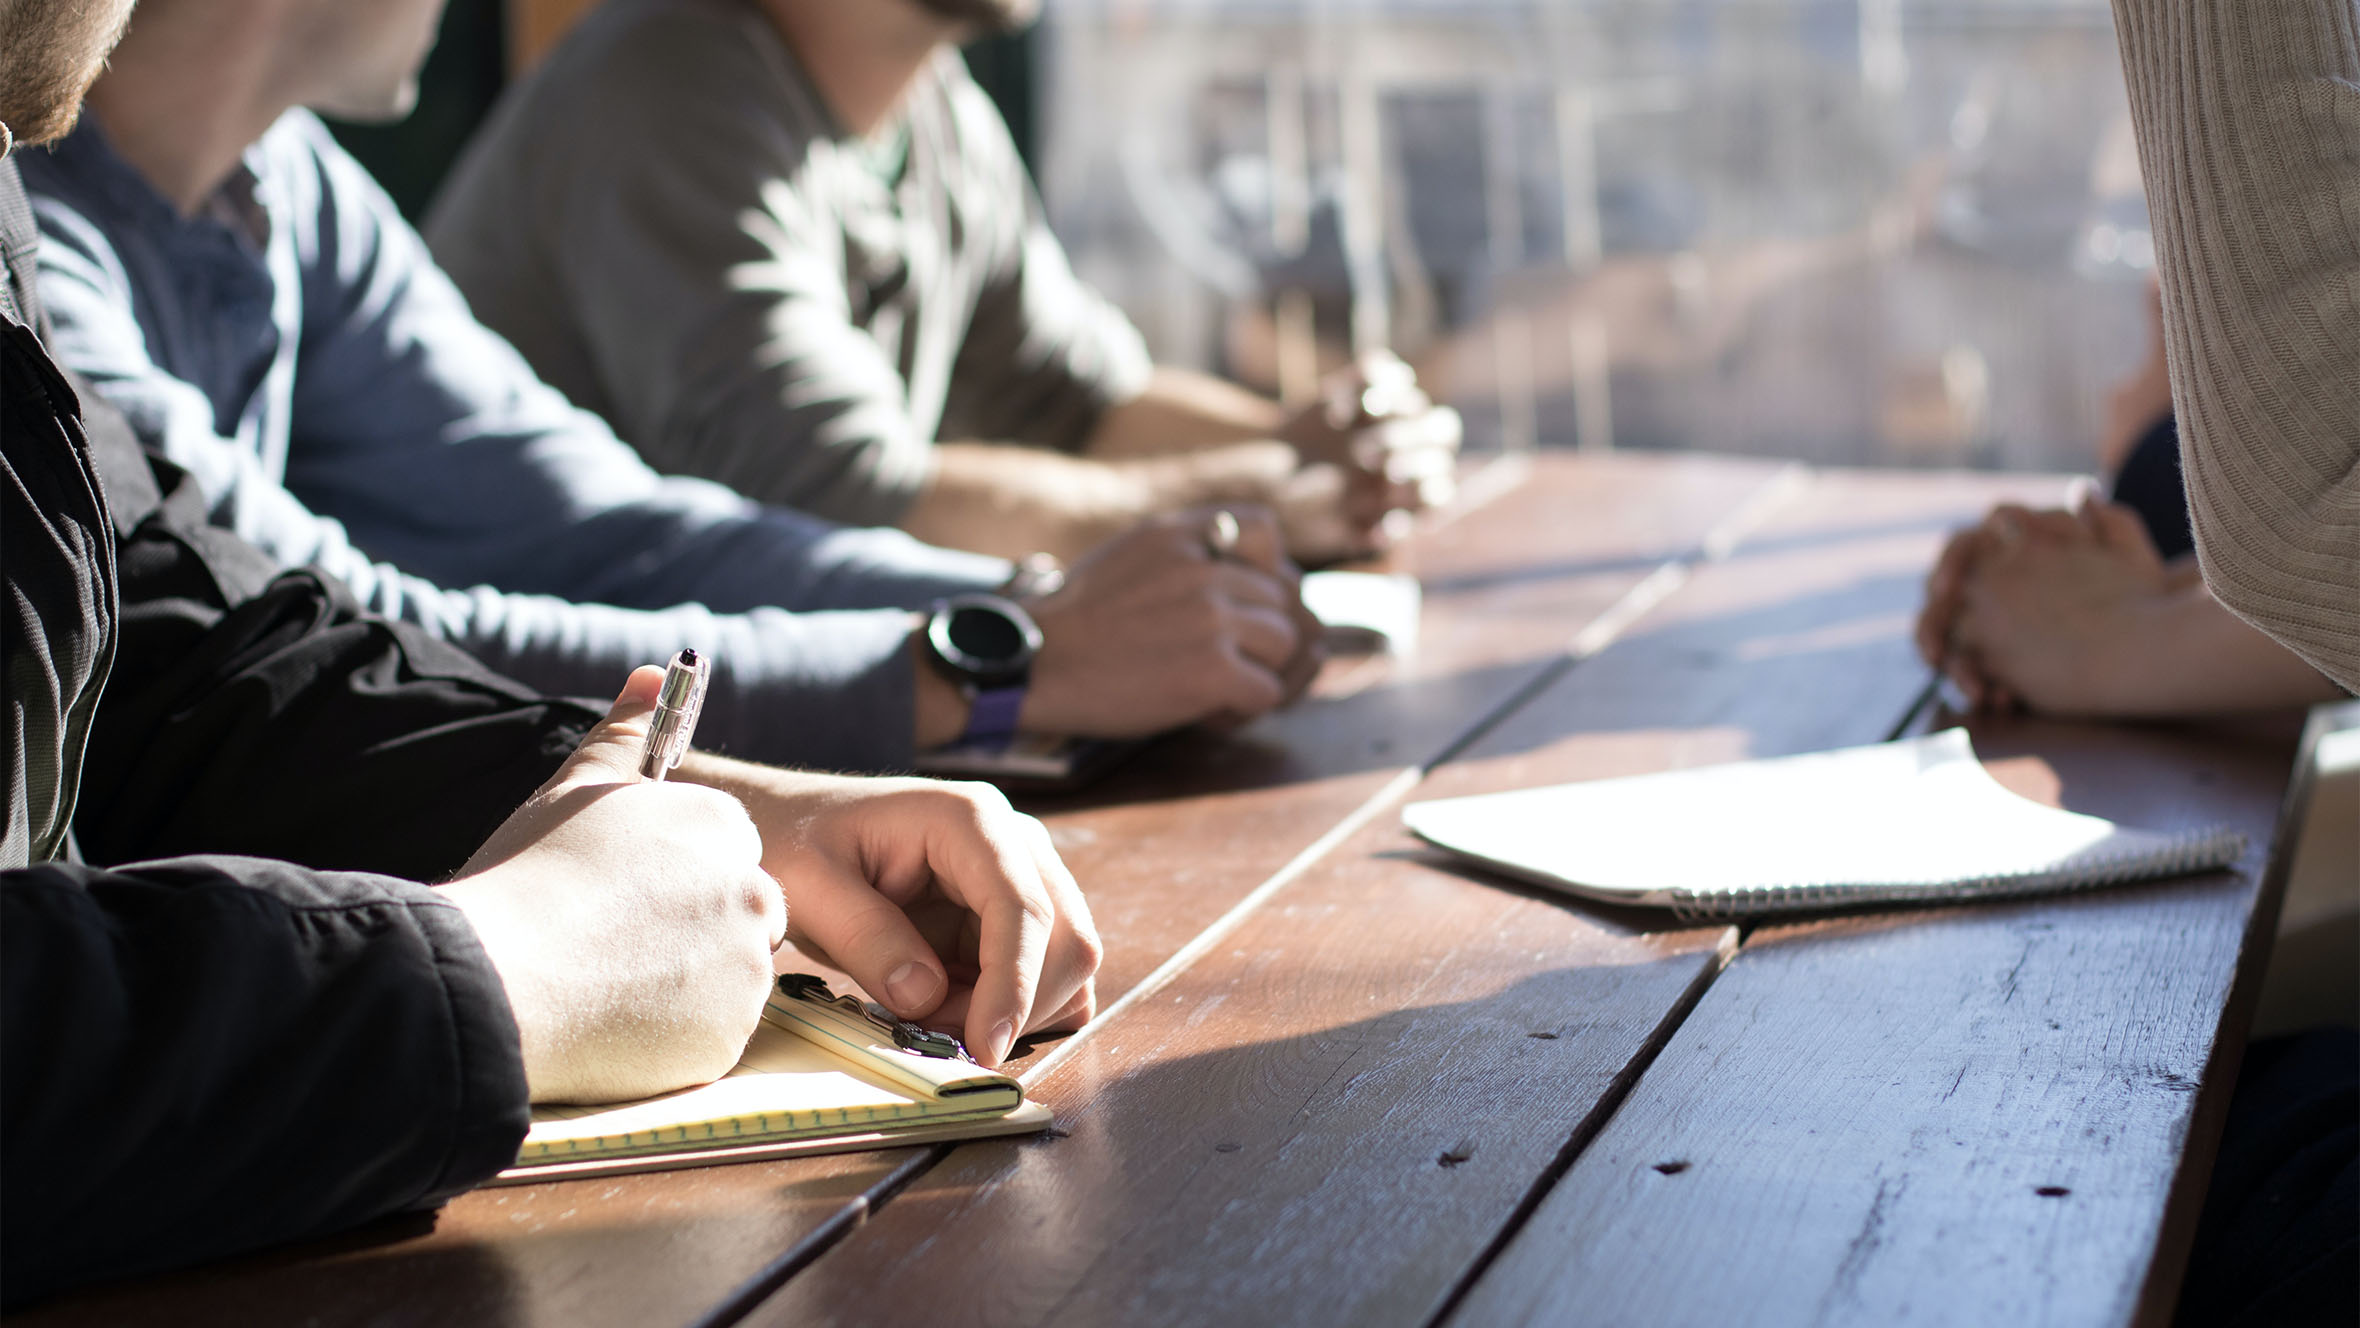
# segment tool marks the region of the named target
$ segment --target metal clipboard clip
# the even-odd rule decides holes
[[[786,974],[777,978],[777,988],[784,996],[839,1008],[865,1020],[891,1039],[896,1048],[926,1058],[974,1061],[958,1039],[894,1017],[889,1011],[848,994],[834,994],[823,979],[807,974]]]

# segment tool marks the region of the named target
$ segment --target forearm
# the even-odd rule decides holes
[[[1159,366],[1142,394],[1106,411],[1083,449],[1086,455],[1106,459],[1166,455],[1280,437],[1288,416],[1279,404],[1227,381],[1187,370]]]
[[[979,443],[950,443],[938,447],[935,476],[904,519],[903,529],[925,542],[1015,558],[1043,552],[1073,561],[1152,514],[1210,502],[1269,502],[1295,467],[1293,453],[1282,444],[1248,442],[1171,455],[1111,460],[1073,457],[1036,448]]]
[[[2347,686],[2360,685],[2360,405],[2360,285],[2352,277],[2360,256],[2360,131],[2360,11],[2348,0],[2268,0],[2190,5],[2181,0],[2116,0],[2115,9],[2157,241],[2167,337],[2195,531],[2208,582],[2226,605]]]
[[[2120,684],[2111,689],[2110,713],[2129,718],[2201,717],[2299,707],[2343,698],[2343,689],[2286,647],[2228,611],[2201,583],[2172,590],[2139,610],[2146,625],[2115,636],[2124,653],[2113,674]]]

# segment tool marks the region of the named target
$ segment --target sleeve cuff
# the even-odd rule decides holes
[[[461,909],[446,903],[419,903],[411,910],[429,945],[447,1003],[456,1060],[454,1127],[444,1168],[420,1202],[430,1207],[487,1180],[514,1163],[530,1123],[530,1096],[523,1063],[520,1035],[501,979]]]

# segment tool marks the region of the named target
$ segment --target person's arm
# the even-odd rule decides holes
[[[183,496],[182,528],[194,529],[207,517],[257,546],[279,567],[313,566],[350,587],[364,608],[459,644],[496,670],[557,694],[599,695],[635,665],[694,644],[721,659],[707,722],[713,740],[747,757],[847,769],[905,767],[913,750],[914,679],[908,664],[909,610],[942,594],[994,587],[1008,574],[1000,562],[926,551],[896,533],[840,530],[776,515],[778,524],[814,535],[810,561],[820,582],[803,587],[817,601],[874,599],[893,608],[794,613],[767,608],[717,613],[718,585],[703,599],[660,600],[640,609],[498,590],[469,577],[443,585],[359,550],[341,522],[313,512],[239,443],[215,433],[212,408],[202,393],[153,362],[135,318],[130,284],[98,229],[56,199],[42,199],[42,286],[57,325],[59,357],[92,381],[104,399],[128,415],[142,444],[170,458],[197,478],[201,492]],[[451,461],[461,449],[433,441],[464,418],[412,421],[410,459]],[[735,577],[760,572],[760,552],[732,550],[724,539],[707,551]],[[536,386],[516,408],[575,428],[575,415]],[[682,525],[702,506],[718,513],[743,512],[745,503],[692,485]],[[507,482],[541,485],[530,450],[512,434]],[[474,474],[432,502],[462,526],[472,485],[491,478]],[[653,478],[626,456],[617,488],[640,491]],[[612,566],[630,572],[655,556],[619,556],[622,543],[603,551]],[[431,544],[436,527],[412,515],[410,543]],[[752,598],[764,585],[758,578],[738,595]],[[661,541],[661,529],[638,531],[638,538]],[[478,506],[475,530],[494,515]],[[740,518],[715,518],[723,533]]]
[[[2193,572],[2192,560],[2161,561],[2138,514],[2127,507],[2087,499],[2079,509],[2038,511],[2002,505],[1980,526],[1957,537],[1929,580],[1929,597],[1918,627],[1920,650],[1980,707],[2083,717],[2157,719],[2203,717],[2305,705],[2337,698],[2337,686],[2279,643],[2227,611]]]
[[[1253,441],[1111,460],[1016,444],[950,442],[935,447],[932,477],[900,520],[903,529],[926,542],[1014,558],[1042,552],[1070,562],[1154,514],[1210,503],[1273,505],[1281,502],[1300,466],[1294,450],[1283,442]]]
[[[762,832],[765,866],[786,894],[794,942],[805,951],[844,968],[860,986],[898,1015],[953,1032],[987,1063],[1003,1061],[1016,1038],[1036,1031],[1077,1026],[1095,1014],[1094,976],[1103,953],[1086,901],[1039,821],[1011,810],[1005,797],[988,785],[920,780],[854,779],[756,766],[692,752],[679,775],[738,797]]]
[[[109,869],[51,864],[0,875],[0,943],[5,949],[0,1060],[0,1249],[11,1306],[90,1280],[159,1270],[431,1206],[512,1164],[527,1125],[526,1102],[617,1101],[710,1081],[734,1064],[759,1020],[786,918],[779,886],[763,869],[761,838],[734,797],[683,783],[643,783],[636,774],[660,670],[642,668],[557,773],[476,848],[457,878],[436,889],[392,877],[327,872],[252,858],[190,858]],[[369,816],[366,805],[311,807],[314,816]],[[436,810],[471,817],[477,809],[451,801]]]
[[[263,860],[190,858],[113,870],[56,863],[0,874],[1,1032],[0,1235],[6,1302],[13,1308],[87,1281],[149,1272],[351,1226],[393,1212],[431,1207],[512,1163],[527,1125],[527,1081],[502,983],[460,911],[418,884],[372,875],[321,873]]]
[[[288,487],[322,514],[337,518],[370,553],[445,585],[477,584],[636,608],[698,603],[725,614],[764,606],[803,611],[919,606],[940,595],[997,583],[1008,574],[1003,561],[927,547],[893,531],[855,529],[752,501],[706,480],[659,476],[599,418],[574,407],[537,377],[512,347],[480,324],[377,184],[311,120],[298,121],[321,182],[318,249],[305,276],[304,359],[295,385]]]
[[[2360,7],[2347,0],[2246,0],[2194,5],[2180,0],[2115,0],[2114,6],[2153,223],[2192,518],[2207,582],[2223,604],[2350,689],[2360,686],[2360,371],[2360,109]]]

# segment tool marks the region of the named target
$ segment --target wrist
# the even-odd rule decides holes
[[[1215,503],[1240,502],[1271,505],[1300,466],[1300,458],[1291,444],[1265,440],[1230,444],[1194,453],[1133,463],[1150,497],[1140,516]]]
[[[956,740],[966,730],[973,704],[967,691],[937,670],[927,639],[928,616],[919,614],[909,640],[907,656],[913,674],[914,714],[913,736],[916,750],[925,751],[944,746]]]

